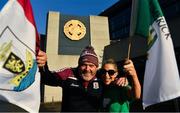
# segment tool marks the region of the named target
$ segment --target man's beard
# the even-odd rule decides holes
[[[95,75],[96,74],[91,71],[82,71],[81,76],[85,81],[88,81],[92,79]]]

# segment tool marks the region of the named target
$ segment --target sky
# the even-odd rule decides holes
[[[46,29],[46,25],[47,13],[50,11],[56,11],[61,13],[61,14],[82,16],[97,15],[104,11],[106,9],[111,6],[117,2],[119,1],[117,0],[31,0],[31,4],[33,9],[34,16],[36,23],[36,24],[39,34],[45,34]],[[0,9],[2,9],[4,5],[8,0],[0,0]]]

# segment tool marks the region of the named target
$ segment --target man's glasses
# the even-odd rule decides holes
[[[117,72],[113,70],[109,70],[101,69],[100,72],[103,76],[104,75],[107,73],[110,75],[113,75]]]

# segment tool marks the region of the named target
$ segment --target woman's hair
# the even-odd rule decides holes
[[[110,64],[114,65],[115,70],[118,71],[118,68],[116,63],[114,59],[110,58],[110,59],[105,60],[102,65],[102,68],[104,68],[105,64]]]

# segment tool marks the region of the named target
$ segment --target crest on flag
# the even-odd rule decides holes
[[[35,58],[34,60],[32,54],[34,54],[32,50],[26,45],[22,42],[20,40],[13,32],[9,27],[6,27],[3,31],[0,36],[0,74],[0,80],[2,84],[0,85],[0,89],[3,90],[21,91],[24,90],[30,86],[34,81],[35,76],[37,68],[37,64],[35,62]]]

